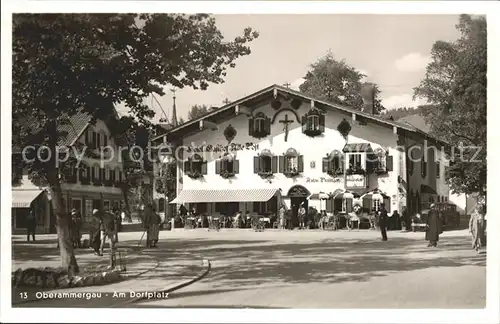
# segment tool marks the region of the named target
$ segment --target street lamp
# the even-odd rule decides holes
[[[160,168],[160,173],[159,175],[163,182],[164,205],[164,212],[165,218],[164,217],[165,221],[167,217],[167,195],[166,191],[167,185],[167,172],[168,164],[172,162],[173,159],[171,155],[167,154],[160,154],[159,156]]]

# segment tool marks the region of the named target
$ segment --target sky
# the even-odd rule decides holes
[[[426,102],[420,100],[412,101],[413,88],[425,77],[425,68],[429,61],[432,45],[438,40],[453,41],[459,37],[459,33],[455,28],[459,15],[364,15],[358,14],[286,15],[239,14],[237,15],[214,15],[217,25],[225,37],[231,39],[241,34],[245,27],[251,27],[259,32],[260,36],[250,44],[251,54],[237,60],[235,68],[229,70],[224,84],[212,85],[206,91],[194,90],[190,88],[176,89],[177,116],[186,119],[190,107],[196,104],[219,107],[224,105],[225,98],[233,101],[271,85],[290,83],[292,88],[297,89],[310,65],[330,51],[336,59],[345,59],[348,63],[367,75],[367,81],[378,83],[381,92],[382,102],[387,109],[402,107],[413,107]],[[170,120],[172,112],[172,92],[166,86],[166,96],[156,97]],[[154,121],[162,117],[161,109],[155,101],[148,102],[157,113]],[[119,105],[119,113],[125,113],[127,109]]]

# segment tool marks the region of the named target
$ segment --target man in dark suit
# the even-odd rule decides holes
[[[387,226],[388,214],[386,208],[385,210],[385,205],[383,202],[380,207],[379,214],[379,225],[381,233],[382,239],[382,241],[387,241]]]
[[[430,210],[427,219],[426,240],[429,241],[428,247],[437,247],[437,243],[439,240],[439,236],[442,232],[442,228],[441,219],[437,211],[434,202],[430,206]]]

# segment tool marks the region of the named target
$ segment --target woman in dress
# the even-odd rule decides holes
[[[484,207],[482,204],[478,204],[475,209],[474,213],[471,216],[469,223],[469,230],[472,235],[472,248],[479,252],[480,248],[485,245],[485,230],[484,211]]]

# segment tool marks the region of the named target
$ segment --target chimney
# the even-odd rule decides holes
[[[362,85],[361,90],[361,95],[363,102],[363,104],[362,111],[366,113],[372,114],[376,113],[374,112],[375,90],[375,85],[372,83],[366,83]]]

